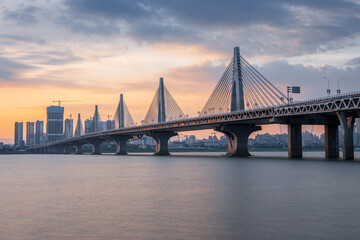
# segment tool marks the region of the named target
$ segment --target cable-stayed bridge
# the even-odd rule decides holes
[[[90,128],[91,133],[84,134],[82,122],[79,113],[74,137],[43,145],[32,146],[27,149],[42,153],[69,153],[70,147],[76,147],[76,153],[81,153],[82,145],[89,143],[93,145],[93,154],[100,154],[100,144],[105,141],[116,141],[118,145],[117,154],[126,154],[126,142],[130,139],[137,138],[145,135],[154,138],[156,143],[156,155],[168,155],[168,140],[182,131],[210,129],[224,133],[228,139],[228,156],[249,156],[247,144],[249,135],[253,132],[261,130],[261,125],[270,124],[288,124],[288,155],[292,158],[302,157],[302,141],[301,126],[306,124],[313,125],[324,125],[325,131],[325,152],[327,158],[339,158],[339,145],[338,126],[341,125],[343,152],[343,159],[354,159],[353,131],[355,118],[360,116],[360,92],[351,93],[319,99],[290,103],[288,97],[283,93],[241,56],[239,48],[235,47],[233,56],[219,81],[202,110],[197,117],[188,118],[183,112],[164,84],[164,79],[160,78],[159,85],[144,119],[140,125],[136,125],[126,105],[122,93],[114,115],[115,129],[111,130],[101,131],[99,127],[100,115],[96,105]]]

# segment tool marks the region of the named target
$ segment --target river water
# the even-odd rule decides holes
[[[108,155],[95,156],[89,155],[0,155],[0,240],[81,239],[91,240],[107,239],[259,239],[360,239],[360,162],[326,161],[323,157],[324,153],[305,153],[306,158],[302,160],[288,160],[285,153],[264,153],[255,153],[258,157],[244,158],[226,158],[209,154],[205,157],[194,154],[160,157],[137,155],[122,156]]]

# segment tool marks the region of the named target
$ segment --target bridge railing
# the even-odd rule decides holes
[[[336,99],[350,96],[351,97],[356,95],[360,95],[360,91],[353,91],[355,92],[350,92],[341,94],[328,96],[317,98],[310,99],[306,100],[299,101],[295,101],[289,104],[283,104],[278,106],[285,106],[294,105],[310,103],[315,102],[322,102],[331,100],[335,100]]]

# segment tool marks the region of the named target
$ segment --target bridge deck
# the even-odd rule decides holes
[[[42,145],[31,146],[29,149],[35,149],[60,144],[70,143],[74,141],[85,141],[98,138],[105,139],[115,135],[126,135],[139,136],[156,131],[172,131],[176,132],[193,130],[212,129],[219,125],[230,124],[252,124],[257,125],[283,123],[282,119],[291,117],[292,118],[298,116],[324,116],[334,115],[340,111],[358,111],[360,107],[360,92],[355,92],[337,96],[298,102],[287,105],[283,105],[274,107],[227,113],[197,117],[180,119],[161,123],[147,124],[93,133]],[[315,120],[312,124],[316,124]]]

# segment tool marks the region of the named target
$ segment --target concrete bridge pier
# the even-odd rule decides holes
[[[247,125],[237,125],[233,124],[235,125],[223,125],[215,128],[215,130],[223,133],[227,136],[228,142],[228,152],[227,150],[226,156],[251,156],[251,155],[248,150],[248,138],[251,133],[262,129],[261,126]]]
[[[325,125],[325,154],[326,158],[338,158],[339,156],[339,142],[338,129],[338,125],[336,124],[327,124],[329,125]]]
[[[93,140],[91,141],[92,147],[92,152],[91,154],[95,155],[99,155],[101,154],[100,150],[100,146],[102,142],[102,140]]]
[[[118,135],[120,136],[115,136],[114,139],[116,141],[117,145],[116,155],[126,155],[128,154],[126,148],[126,144],[128,140],[132,138],[132,136],[128,135]]]
[[[83,154],[82,148],[83,144],[82,143],[78,143],[74,145],[75,149],[75,154]]]
[[[170,155],[169,151],[168,150],[168,142],[171,137],[179,135],[177,133],[171,132],[160,131],[158,132],[152,132],[149,134],[147,135],[155,139],[156,144],[156,148],[155,155]]]
[[[342,144],[343,160],[354,160],[354,152],[353,133],[354,129],[355,116],[351,115],[346,116],[344,112],[337,112],[337,115],[339,119],[341,127],[342,133]]]
[[[52,154],[61,154],[62,152],[62,148],[59,146],[51,146],[49,150],[49,153]]]
[[[62,154],[70,154],[70,146],[66,145],[64,145],[60,148],[62,148]]]
[[[288,157],[291,158],[302,158],[302,128],[301,124],[288,124]]]

